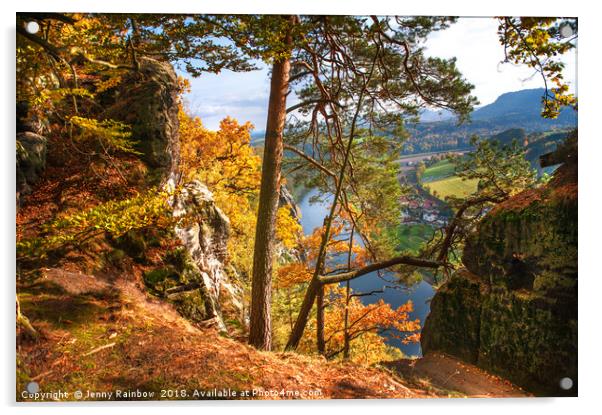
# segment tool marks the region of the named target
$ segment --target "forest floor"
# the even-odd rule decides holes
[[[389,363],[374,367],[365,367],[337,362],[329,362],[320,357],[299,355],[295,353],[261,352],[241,342],[219,334],[215,329],[195,326],[179,315],[171,305],[147,293],[138,277],[126,273],[117,278],[89,275],[73,270],[56,268],[45,270],[43,278],[36,284],[19,289],[22,311],[30,320],[40,335],[36,341],[19,332],[17,343],[17,401],[28,400],[22,393],[30,381],[38,382],[42,392],[63,391],[71,392],[64,400],[75,400],[74,391],[81,391],[84,399],[94,399],[88,392],[114,392],[112,396],[100,395],[96,399],[220,399],[219,393],[229,394],[230,398],[262,399],[399,398],[527,396],[521,390],[476,368],[443,356]],[[115,396],[116,390],[148,392],[148,396]]]

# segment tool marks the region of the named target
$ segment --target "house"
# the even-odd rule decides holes
[[[431,212],[424,212],[422,218],[425,221],[430,223],[435,221],[438,217],[435,213]]]
[[[423,207],[426,209],[433,209],[435,207],[435,203],[429,199],[425,199],[427,200],[424,200]]]

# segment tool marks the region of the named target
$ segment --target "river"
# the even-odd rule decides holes
[[[399,289],[387,288],[383,294],[361,297],[362,301],[366,304],[375,303],[380,297],[394,309],[410,300],[414,303],[414,310],[411,314],[411,319],[419,319],[422,325],[430,310],[430,300],[436,291],[427,281],[422,281],[410,287],[397,283]],[[332,197],[320,202],[311,203],[312,197],[319,194],[315,188],[305,194],[298,205],[302,213],[301,224],[306,235],[311,233],[317,227],[322,226],[324,218],[328,215]],[[374,290],[382,289],[384,285],[391,285],[384,281],[374,272],[351,281],[351,288],[357,292],[368,292]],[[421,356],[421,349],[419,343],[404,344],[398,339],[387,337],[387,344],[399,348],[406,356]],[[390,275],[389,280],[394,280]],[[388,276],[385,271],[384,276]]]

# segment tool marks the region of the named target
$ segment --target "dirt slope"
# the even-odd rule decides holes
[[[30,380],[38,381],[43,391],[59,390],[108,391],[117,389],[155,391],[153,398],[161,398],[161,388],[212,391],[216,389],[271,391],[272,395],[263,398],[281,399],[283,390],[290,397],[309,398],[408,398],[426,396],[425,392],[408,388],[382,370],[328,362],[320,358],[292,354],[260,352],[240,342],[220,336],[215,330],[195,327],[179,316],[171,306],[147,295],[135,281],[120,280],[112,283],[93,276],[51,268],[42,283],[21,291],[22,310],[43,335],[43,339],[35,343],[22,337],[18,342],[19,369],[22,373],[17,382],[17,399],[21,400],[21,392]]]
[[[439,353],[431,353],[420,359],[409,359],[386,363],[385,365],[396,372],[412,386],[419,387],[432,388],[440,392],[447,391],[452,395],[457,394],[473,397],[526,397],[530,395],[508,381],[497,376],[492,375],[473,365],[466,363],[447,355]]]
[[[402,362],[391,365],[393,369],[360,367],[292,353],[272,353],[260,352],[238,341],[221,336],[213,329],[196,327],[183,318],[168,304],[147,294],[133,276],[112,280],[63,269],[48,269],[42,282],[20,290],[22,309],[43,337],[36,342],[22,336],[18,338],[17,356],[18,360],[17,400],[24,400],[22,393],[29,381],[37,381],[44,392],[61,390],[71,392],[66,400],[74,400],[73,392],[80,389],[87,400],[87,391],[99,392],[139,390],[154,394],[145,398],[178,398],[176,390],[186,389],[186,395],[179,398],[219,398],[216,394],[248,391],[248,398],[278,399],[289,398],[317,399],[334,398],[419,398],[443,396],[518,396],[520,392],[480,371],[471,369],[462,376],[449,376],[448,372],[454,367],[453,361],[447,358]],[[112,396],[96,396],[96,399],[142,399],[146,397]],[[420,376],[408,376],[407,368],[412,367],[420,372]]]

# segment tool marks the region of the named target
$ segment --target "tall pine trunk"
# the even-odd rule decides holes
[[[280,187],[281,165],[283,150],[283,133],[286,115],[286,99],[289,87],[290,59],[286,57],[274,62],[272,68],[270,92],[263,158],[261,183],[254,250],[249,343],[258,349],[271,350],[271,315],[270,311],[271,303],[272,275],[275,229]],[[286,44],[291,45],[290,32],[286,37]]]

